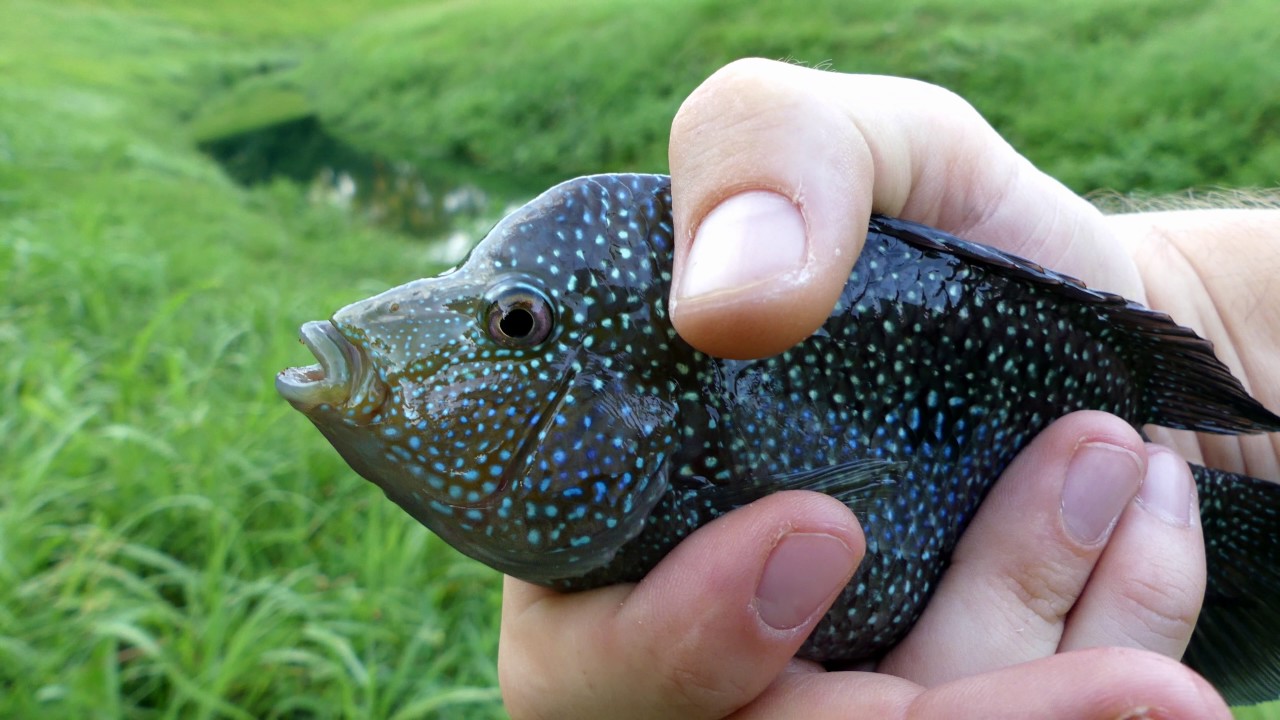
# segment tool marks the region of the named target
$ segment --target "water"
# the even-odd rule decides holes
[[[411,163],[377,157],[359,150],[327,133],[316,117],[306,117],[206,142],[200,148],[218,161],[235,181],[248,186],[284,177],[306,187],[310,201],[342,208],[382,227],[414,237],[445,240],[441,248],[442,261],[456,260],[481,230],[501,215],[514,197],[497,197],[477,184],[459,179],[447,169],[430,176]]]

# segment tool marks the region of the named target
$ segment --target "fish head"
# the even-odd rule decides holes
[[[673,353],[685,352],[666,316],[665,300],[670,280],[671,226],[666,178],[637,175],[584,177],[554,187],[499,223],[459,267],[433,278],[416,280],[338,310],[329,321],[305,323],[300,335],[319,363],[283,371],[277,378],[278,391],[313,422],[356,472],[383,489],[388,497],[459,550],[507,574],[546,585],[608,565],[620,547],[637,535],[668,484],[669,464],[680,436],[676,426],[678,380],[669,374]]]

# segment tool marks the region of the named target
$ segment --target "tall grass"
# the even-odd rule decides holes
[[[274,371],[307,357],[292,339],[300,322],[436,267],[430,247],[313,203],[287,182],[239,188],[195,148],[198,138],[313,111],[353,144],[420,161],[460,161],[530,179],[614,168],[662,169],[666,127],[679,99],[716,66],[743,53],[833,62],[838,69],[890,71],[944,82],[969,95],[1032,154],[1083,189],[1274,181],[1276,107],[1273,29],[1248,19],[1265,5],[1241,1],[1204,10],[1190,3],[1080,4],[1046,24],[1041,4],[993,0],[972,8],[939,3],[826,3],[798,18],[777,4],[577,2],[535,12],[516,2],[341,3],[292,0],[250,8],[233,2],[29,2],[0,3],[0,360],[0,718],[501,717],[494,666],[499,595],[496,575],[458,556],[361,482],[270,387]],[[1195,36],[1197,53],[1180,51]]]
[[[246,191],[231,184],[197,151],[183,129],[182,112],[199,98],[184,82],[248,60],[234,41],[127,12],[21,5],[22,26],[0,30],[5,65],[17,71],[0,88],[0,359],[0,468],[0,716],[8,718],[173,717],[431,717],[456,711],[472,716],[500,716],[493,663],[499,595],[495,574],[466,561],[363,487],[275,395],[270,382],[276,370],[305,356],[292,341],[298,321],[396,281],[396,267],[436,271],[424,247],[361,225],[336,211],[311,206],[297,187],[279,184]]]
[[[325,121],[355,142],[424,162],[460,162],[535,177],[618,169],[665,167],[668,123],[685,94],[727,59],[752,55],[827,65],[838,71],[906,75],[942,84],[966,96],[1031,159],[1075,189],[1170,191],[1194,185],[1274,185],[1280,181],[1280,23],[1259,21],[1276,15],[1272,0],[1247,0],[1210,4],[1189,0],[1041,3],[1024,0],[862,2],[815,0],[800,13],[787,0],[710,0],[638,2],[575,0],[553,9],[516,0],[492,0],[481,3],[429,3],[380,14],[333,35],[329,46],[298,69]]]

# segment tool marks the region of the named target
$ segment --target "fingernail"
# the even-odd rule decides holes
[[[776,545],[767,561],[756,592],[756,608],[761,619],[772,628],[786,630],[797,627],[813,616],[829,598],[845,583],[853,569],[854,557],[852,550],[840,539],[827,534],[793,533],[786,536]]]
[[[1118,446],[1102,443],[1085,443],[1077,449],[1068,467],[1062,493],[1062,517],[1067,530],[1079,543],[1093,545],[1108,536],[1120,515],[1137,492],[1141,479],[1141,463],[1134,453]]]
[[[1193,481],[1186,463],[1170,451],[1154,450],[1148,454],[1147,473],[1138,495],[1139,504],[1174,527],[1189,527],[1191,522],[1191,506],[1193,502]]]
[[[728,198],[708,214],[697,230],[685,267],[679,292],[680,299],[687,300],[742,288],[798,268],[803,264],[806,254],[805,222],[799,210],[787,197],[769,191],[749,191]]]

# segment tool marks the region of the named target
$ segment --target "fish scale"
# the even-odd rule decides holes
[[[687,534],[714,518],[775,491],[807,488],[837,497],[857,513],[867,538],[867,556],[799,654],[823,662],[876,658],[910,630],[945,570],[955,544],[991,486],[1020,450],[1053,420],[1077,409],[1105,410],[1131,421],[1218,432],[1275,432],[1280,420],[1249,397],[1204,341],[1162,315],[1019,258],[910,222],[874,217],[861,255],[825,325],[803,342],[778,356],[758,361],[721,360],[703,355],[679,339],[666,313],[673,246],[669,183],[664,176],[606,175],[575,179],[551,189],[498,224],[459,267],[434,278],[413,281],[303,326],[302,336],[320,364],[286,370],[276,380],[281,393],[311,420],[355,470],[460,551],[517,578],[568,591],[639,579]],[[1280,693],[1280,617],[1260,600],[1280,590],[1280,485],[1196,467],[1209,554],[1210,594],[1188,658],[1234,700],[1272,699]]]

